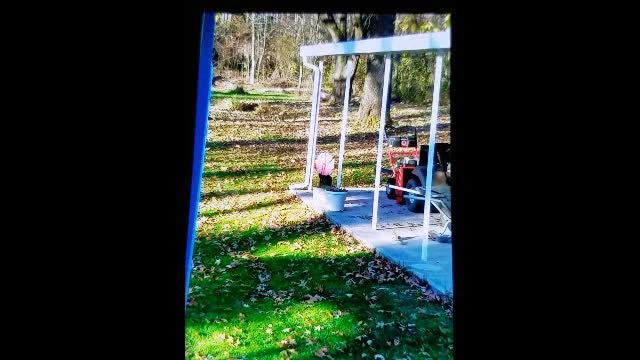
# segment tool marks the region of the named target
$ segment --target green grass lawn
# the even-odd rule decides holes
[[[296,95],[278,93],[260,92],[254,91],[254,92],[243,94],[236,94],[233,90],[227,91],[214,90],[212,94],[212,99],[221,99],[228,98],[240,100],[252,100],[275,101],[294,101],[299,100],[302,98]]]
[[[262,118],[251,118],[252,126],[237,120],[247,115],[229,111],[216,113],[210,124],[192,276],[186,320],[186,359],[209,359],[448,359],[452,358],[452,324],[448,301],[443,305],[425,285],[396,266],[373,254],[353,239],[314,214],[300,201],[285,192],[289,183],[302,182],[306,147],[304,136],[305,123],[292,121],[286,124],[267,115]],[[375,141],[371,144],[355,140],[347,145],[348,156],[345,160],[344,181],[347,186],[372,186],[375,157]],[[336,146],[330,139],[318,146],[332,152]],[[324,123],[329,134],[339,127],[339,122]]]

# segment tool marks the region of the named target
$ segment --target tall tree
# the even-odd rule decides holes
[[[262,41],[262,45],[260,54],[258,60],[257,68],[257,72],[256,76],[259,82],[260,77],[259,77],[262,64],[262,60],[264,55],[266,51],[266,47],[267,27],[268,19],[269,19],[265,14],[261,17],[263,18],[262,23],[262,37],[261,35]]]
[[[358,112],[358,120],[364,120],[371,117],[379,118],[381,112],[382,102],[382,91],[384,75],[384,55],[367,55],[367,70],[364,85],[363,95]],[[367,38],[371,38],[393,36],[394,32],[394,27],[395,15],[370,15],[363,19],[364,29]],[[388,92],[386,115],[388,121],[387,126],[391,125],[391,120],[389,116],[391,88]]]
[[[250,84],[254,85],[255,71],[255,13],[252,13],[251,19],[252,31],[251,53],[251,61],[250,80]]]
[[[330,35],[333,42],[338,42],[345,41],[347,35],[346,22],[347,18],[346,14],[327,14],[320,14],[320,19],[324,27]],[[331,103],[339,103],[344,95],[345,79],[344,75],[345,61],[345,56],[336,56],[335,58],[333,69],[333,82],[330,100]]]
[[[346,14],[321,14],[320,20],[324,27],[330,35],[333,42],[340,42],[350,40],[358,40],[362,38],[363,33],[361,25],[361,19],[359,14],[350,15],[351,21],[348,25],[348,18]],[[330,103],[342,103],[344,100],[346,78],[350,75],[354,75],[358,62],[358,57],[354,55],[349,57],[355,65],[349,75],[347,72],[347,58],[344,56],[336,56],[333,71],[333,82]],[[353,81],[353,76],[349,85],[351,88]]]

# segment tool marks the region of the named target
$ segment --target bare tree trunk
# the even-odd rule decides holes
[[[344,97],[345,77],[344,71],[346,62],[344,56],[336,56],[333,68],[333,81],[331,95],[329,102],[333,104],[337,104],[341,103]],[[329,33],[333,42],[338,42],[346,40],[346,14],[323,14],[320,18],[324,27]]]
[[[344,99],[345,91],[345,81],[346,83],[345,72],[346,62],[344,56],[336,56],[335,58],[333,80],[331,95],[329,102],[332,104],[342,104]]]
[[[302,39],[301,44],[304,45],[306,44],[306,31],[305,33],[306,27],[306,16],[304,13],[302,16]]]
[[[330,103],[342,104],[344,100],[346,77],[346,60],[345,56],[335,56],[335,62],[333,78],[333,84]],[[346,14],[338,14],[334,17],[338,32],[337,31],[337,36],[332,35],[334,42],[344,41],[347,37],[347,18]]]
[[[243,51],[244,61],[243,60],[244,67],[244,71],[243,78],[245,79],[244,82],[247,83],[250,81],[250,58],[248,49],[245,48],[244,53]]]
[[[352,40],[361,40],[363,36],[362,20],[362,16],[360,14],[352,15],[351,29],[353,33]],[[351,72],[348,76],[350,76],[350,82],[349,86],[350,90],[349,95],[350,95],[349,100],[350,102],[354,92],[353,89],[353,83],[358,66],[359,62],[359,56],[353,55],[351,59],[354,65],[354,66]]]
[[[299,95],[301,91],[302,73],[303,69],[302,66],[304,65],[300,64],[299,67],[299,71],[298,88],[298,93]]]
[[[316,14],[316,26],[314,34],[314,44],[318,43],[317,42],[317,37],[319,28],[320,16],[319,14]]]
[[[365,79],[363,97],[358,112],[358,120],[364,120],[370,117],[374,117],[379,118],[381,112],[382,98],[382,90],[384,74],[384,55],[368,55],[367,60],[367,71]],[[369,25],[366,30],[369,38],[392,36],[394,31],[394,25],[395,15],[372,15],[369,20]],[[389,116],[391,88],[389,89],[386,113],[387,123],[387,127],[393,126]]]
[[[252,25],[252,33],[251,54],[251,61],[250,80],[250,84],[252,85],[254,84],[255,74],[255,13],[252,13],[251,21]]]
[[[350,82],[349,86],[350,90],[349,95],[349,99],[348,101],[350,102],[353,96],[353,84],[355,76],[355,74],[357,70],[359,62],[359,57],[357,56],[352,56],[351,59],[353,62],[354,66],[351,72],[350,77]]]
[[[358,112],[358,119],[363,120],[372,116],[379,117],[381,108],[382,86],[382,81],[384,73],[384,58],[380,55],[371,55],[367,57],[367,70],[363,90],[363,95]]]
[[[262,50],[259,57],[258,62],[257,74],[258,80],[259,82],[259,76],[261,68],[262,61],[264,54],[266,51],[266,33],[268,17],[264,16],[263,22],[264,21],[263,27],[262,40]]]
[[[300,28],[298,25],[298,16],[297,14],[295,15],[294,26],[296,31],[295,40],[295,44],[298,45],[299,45],[299,41],[298,43],[300,32]]]
[[[360,15],[356,14],[349,17],[345,14],[324,14],[319,17],[324,27],[330,34],[333,42],[339,42],[351,39],[360,40],[363,34],[361,23]],[[353,82],[353,76],[358,63],[358,59],[355,55],[348,58],[354,62],[354,67],[349,74],[347,71],[347,56],[336,56],[333,71],[333,81],[330,102],[336,104],[343,104],[346,85],[346,77],[352,77],[349,86],[351,89]],[[352,27],[346,27],[349,22]],[[351,21],[348,22],[348,17]],[[353,94],[350,91],[350,96]]]

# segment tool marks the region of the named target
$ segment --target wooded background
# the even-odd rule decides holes
[[[299,50],[300,46],[407,34],[441,31],[450,27],[450,16],[446,14],[401,14],[389,15],[367,14],[307,14],[251,13],[238,14],[218,13],[216,19],[214,53],[213,58],[214,74],[238,83],[289,88],[296,87],[301,91],[310,91],[313,73],[302,66]],[[415,54],[403,53],[392,55],[392,70],[391,99],[398,102],[417,104],[430,104],[433,86],[435,57],[434,53],[423,53]],[[376,121],[380,113],[384,64],[382,55],[351,56],[355,66],[355,74],[352,78],[352,100],[358,103],[358,120],[370,119]],[[334,57],[324,57],[323,90],[330,94],[329,102],[342,105],[344,94],[347,56]],[[449,101],[449,52],[444,58],[441,92],[441,104],[447,105]]]

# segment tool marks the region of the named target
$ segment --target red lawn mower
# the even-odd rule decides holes
[[[423,185],[426,181],[428,150],[430,145],[422,145],[418,149],[417,140],[417,130],[414,126],[413,134],[387,137],[387,152],[392,169],[382,169],[382,173],[390,175],[386,187],[386,194],[389,199],[395,199],[397,204],[406,204],[409,210],[413,212],[423,212],[425,199]],[[432,182],[432,186],[451,185],[450,169],[451,165],[450,144],[444,143],[436,143],[434,154],[434,170]],[[432,204],[430,212],[439,212]]]

